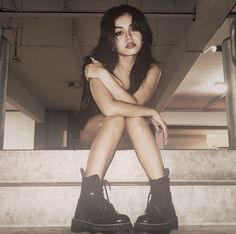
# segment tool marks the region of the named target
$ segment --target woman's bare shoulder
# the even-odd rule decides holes
[[[161,71],[161,69],[159,65],[155,63],[152,63],[149,69],[149,71],[160,73]]]
[[[161,68],[159,67],[160,66],[154,63],[153,62],[150,66],[149,71],[148,69],[147,75],[145,80],[151,80],[149,79],[153,80],[153,79],[155,80],[160,78],[161,72]]]

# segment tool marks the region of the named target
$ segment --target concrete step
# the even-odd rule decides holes
[[[235,234],[236,232],[236,226],[215,225],[207,226],[200,226],[196,225],[188,226],[190,225],[186,226],[180,226],[178,230],[177,231],[175,230],[170,233],[173,234]],[[18,228],[20,227],[14,228],[9,228],[5,227],[7,228],[0,228],[0,233],[3,234],[70,234],[74,233],[70,231],[70,227],[37,227],[23,228],[25,227]],[[81,234],[88,234],[90,233],[84,232]]]
[[[73,216],[80,190],[81,175],[79,171],[80,167],[85,167],[89,151],[0,151],[0,226],[4,227],[23,226],[69,226]],[[171,171],[171,188],[174,202],[179,219],[181,224],[191,224],[200,225],[215,224],[236,225],[236,151],[230,150],[163,150],[162,153],[165,164]],[[110,195],[110,200],[120,212],[128,214],[133,223],[137,216],[143,212],[146,205],[149,188],[147,185],[147,178],[136,158],[134,151],[118,151],[107,173],[106,179],[110,181],[112,188]]]
[[[0,188],[0,202],[1,206],[0,217],[0,226],[62,226],[66,226],[70,225],[75,209],[80,190],[80,187],[75,186],[73,187],[58,187],[4,187]],[[181,224],[206,224],[236,224],[236,186],[172,186],[171,188],[176,211]],[[110,200],[118,211],[127,214],[130,218],[133,223],[139,215],[143,213],[147,202],[147,198],[149,190],[148,186],[112,186],[112,190],[109,193]]]
[[[44,151],[34,151],[28,150],[16,151],[0,151],[0,183],[44,183],[48,182],[52,183],[56,182],[65,183],[81,182],[80,167],[85,168],[89,151],[85,150],[71,151],[72,150]],[[171,170],[170,179],[176,182],[189,182],[196,183],[200,182],[213,183],[222,183],[235,184],[236,180],[236,150],[162,150],[162,154],[165,165]],[[124,151],[117,151],[105,178],[111,182],[142,182],[147,181],[146,175],[141,167],[133,150],[128,150]]]

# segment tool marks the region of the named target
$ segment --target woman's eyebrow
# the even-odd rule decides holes
[[[115,30],[117,28],[125,28],[122,26],[115,26]],[[133,26],[133,24],[132,22],[129,26],[129,27]]]

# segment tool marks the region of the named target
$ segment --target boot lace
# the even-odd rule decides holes
[[[148,196],[147,203],[147,207],[151,206],[155,205],[154,206],[158,204],[159,205],[161,204],[164,199],[163,200],[163,195],[156,196],[158,195],[153,195],[152,191],[150,191]]]
[[[168,189],[164,183],[160,183],[158,187],[156,187],[156,189],[151,188],[148,196],[147,203],[147,209],[150,206],[156,205],[161,208],[161,207],[165,205],[168,200],[171,200],[170,193],[168,190]]]
[[[148,195],[147,202],[147,207],[149,207],[152,203],[152,192],[150,191]]]
[[[98,186],[96,186],[96,192],[94,198],[95,203],[96,207],[102,210],[110,209],[114,211],[115,211],[114,207],[113,206],[110,202],[107,190],[107,186],[108,184],[110,191],[111,189],[110,184],[107,180],[103,180],[102,183],[103,186]],[[105,191],[106,199],[104,196],[104,191],[105,189]],[[103,187],[104,187],[104,189],[103,191]]]

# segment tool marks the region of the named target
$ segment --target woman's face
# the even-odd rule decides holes
[[[119,55],[128,56],[133,56],[137,54],[141,48],[142,46],[142,36],[140,32],[135,29],[134,25],[132,25],[132,16],[127,13],[117,18],[115,22],[115,33],[116,49]]]

